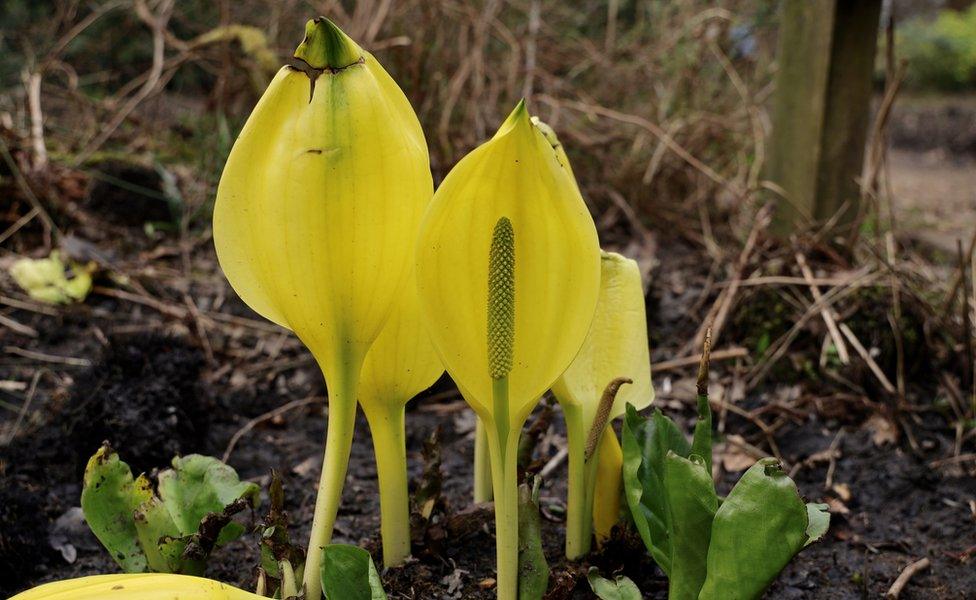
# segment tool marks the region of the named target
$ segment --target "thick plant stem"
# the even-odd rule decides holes
[[[518,592],[518,508],[517,463],[518,429],[502,438],[498,435],[499,431],[491,426],[486,433],[489,447],[494,499],[494,507],[496,526],[496,536],[497,600],[516,600]]]
[[[321,580],[321,565],[323,548],[330,543],[347,470],[355,424],[359,372],[362,362],[349,362],[333,377],[329,379],[329,407],[327,431],[322,471],[318,488],[304,573],[305,599],[318,600],[322,597]]]
[[[587,433],[584,429],[581,408],[564,403],[563,408],[567,431],[568,455],[568,476],[566,539],[565,552],[568,559],[575,560],[587,554],[591,548],[592,530],[592,511],[597,459],[595,455],[588,462],[585,458],[585,446]]]
[[[381,516],[381,529],[384,566],[388,568],[401,564],[410,554],[410,531],[407,462],[406,457],[404,419],[404,403],[392,402],[364,410],[371,432],[377,469]]]
[[[474,502],[479,503],[492,501],[492,476],[487,435],[484,424],[479,417],[476,425],[474,455]]]
[[[508,376],[493,379],[493,407],[491,423],[485,425],[490,457],[496,527],[496,582],[498,600],[516,600],[518,595],[518,492],[517,453],[522,422],[513,428],[510,419]]]

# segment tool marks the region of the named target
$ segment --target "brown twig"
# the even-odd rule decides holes
[[[37,361],[60,364],[77,367],[88,367],[93,363],[88,359],[60,356],[33,351],[13,346],[7,346],[3,349],[6,353]]]
[[[843,365],[847,365],[850,361],[848,351],[837,325],[833,312],[829,307],[825,306],[820,309],[820,314],[826,325],[830,336],[833,341],[838,353],[838,357]],[[794,255],[804,277],[807,282],[815,302],[822,301],[822,295],[818,286],[812,283],[813,275],[805,257],[802,253],[798,252]]]
[[[897,600],[900,596],[904,588],[914,575],[929,568],[931,563],[927,557],[910,564],[902,571],[885,595],[886,600]]]
[[[61,237],[60,231],[31,188],[12,155],[4,139],[0,135],[0,152],[10,171],[13,175],[18,187],[33,209],[37,211],[37,215],[41,221],[44,230],[45,248],[50,249],[52,245],[52,237],[54,242],[59,242]]]
[[[266,421],[274,418],[294,409],[316,403],[324,403],[324,397],[310,397],[289,402],[277,408],[251,419],[237,431],[232,436],[222,456],[222,462],[226,463],[241,439],[256,426]]]
[[[16,419],[7,435],[2,445],[6,446],[10,444],[16,436],[26,415],[29,410],[35,396],[40,378],[48,371],[42,368],[36,371],[33,377],[24,402],[19,411]]]
[[[840,326],[841,331],[851,344],[862,359],[868,366],[886,392],[894,395],[897,391],[883,371],[870,354],[861,343],[850,328],[843,322]]]
[[[698,365],[700,362],[700,355],[692,355],[664,361],[652,364],[652,372],[658,373]],[[729,360],[748,357],[750,352],[745,348],[741,347],[733,347],[724,349],[713,351],[710,357],[711,361],[718,361]]]
[[[43,119],[43,114],[41,106],[41,90],[42,76],[41,72],[30,72],[25,70],[22,75],[23,82],[27,97],[27,101],[30,118],[30,136],[33,153],[32,170],[42,170],[48,165],[48,154],[44,138]]]

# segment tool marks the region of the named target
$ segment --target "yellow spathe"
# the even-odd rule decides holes
[[[639,410],[651,404],[654,398],[654,391],[652,386],[645,306],[640,271],[636,262],[613,252],[601,252],[601,285],[598,304],[589,332],[576,358],[551,388],[560,403],[579,406],[586,431],[593,422],[603,391],[612,380],[622,377],[631,379],[632,383],[621,386],[618,391],[608,421],[624,414],[627,402]]]
[[[431,338],[446,368],[481,418],[491,420],[492,380],[489,367],[487,315],[489,256],[493,232],[501,219],[508,219],[514,236],[514,336],[511,371],[507,375],[511,425],[520,425],[535,403],[574,358],[587,331],[595,308],[599,285],[599,248],[595,226],[570,173],[561,165],[551,144],[531,121],[524,104],[520,103],[493,137],[459,162],[438,189],[422,224],[418,250],[418,285]]]
[[[245,302],[263,316],[294,331],[314,355],[325,375],[329,392],[329,417],[323,466],[313,518],[304,577],[308,599],[321,598],[319,572],[323,548],[330,540],[343,486],[354,429],[360,374],[364,359],[403,292],[421,218],[433,192],[425,139],[418,120],[402,91],[372,55],[361,48],[326,18],[319,18],[306,23],[305,38],[294,54],[309,66],[309,73],[288,66],[280,70],[251,114],[231,152],[220,181],[214,211],[214,239],[219,262],[232,286]]]
[[[621,445],[613,428],[608,426],[601,438],[596,454],[597,468],[595,479],[593,509],[593,532],[599,544],[609,538],[613,527],[619,521],[620,513],[620,501],[623,487],[622,476],[623,457]]]
[[[518,584],[518,530],[517,439],[527,416],[542,395],[576,356],[592,321],[600,285],[599,248],[595,226],[569,170],[560,163],[555,148],[533,122],[521,101],[492,139],[475,149],[455,166],[438,189],[422,222],[417,252],[417,277],[423,315],[432,341],[444,365],[483,424],[488,447],[495,511],[497,594],[498,600],[516,600]]]
[[[214,580],[190,576],[170,574],[141,573],[130,574],[98,575],[54,582],[42,585],[15,596],[9,600],[257,600],[263,597]]]
[[[415,278],[410,276],[388,320],[368,352],[361,374],[359,401],[367,410],[375,404],[404,404],[416,395],[433,385],[445,370],[435,350],[422,320],[420,304],[416,288]]]
[[[312,31],[323,29],[339,39],[340,58],[354,51],[362,60],[322,72],[313,82],[306,73],[287,66],[280,70],[250,116],[232,150],[219,184],[214,213],[214,239],[221,268],[241,298],[259,314],[296,332],[327,371],[350,356],[361,360],[383,325],[405,280],[406,270],[415,243],[417,227],[433,191],[426,144],[419,122],[402,91],[374,58],[323,19]]]
[[[569,452],[566,557],[574,561],[589,552],[594,515],[601,517],[599,534],[607,530],[606,522],[619,506],[611,492],[595,495],[598,478],[619,491],[620,466],[610,464],[612,448],[605,449],[606,424],[624,412],[628,402],[640,409],[650,404],[654,397],[651,378],[645,307],[640,271],[636,262],[614,253],[601,252],[601,282],[597,309],[582,347],[573,362],[552,386],[552,391],[561,405],[566,423]],[[631,382],[618,387],[613,404],[598,418],[601,400],[608,383],[623,377]],[[596,449],[585,448],[593,427],[604,427],[595,439],[601,452],[587,458],[587,453]]]

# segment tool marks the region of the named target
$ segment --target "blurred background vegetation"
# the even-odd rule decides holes
[[[553,0],[483,0],[478,2],[410,0],[270,0],[161,2],[154,0],[5,0],[0,20],[0,113],[9,131],[30,132],[33,109],[43,120],[43,140],[50,157],[99,177],[99,163],[116,156],[174,172],[185,214],[204,215],[231,142],[266,83],[301,38],[304,19],[322,13],[330,16],[378,56],[411,98],[427,133],[436,178],[487,135],[520,97],[561,132],[592,207],[625,220],[633,212],[667,220],[698,212],[703,198],[718,195],[720,207],[738,203],[757,187],[764,159],[763,137],[769,127],[762,109],[771,92],[778,1],[592,0],[570,3]],[[898,0],[885,7],[900,19],[896,39],[899,58],[907,61],[905,89],[917,93],[971,92],[976,84],[976,9],[970,1]],[[879,52],[878,86],[884,85],[884,52]],[[39,102],[32,109],[29,99],[32,77]],[[155,41],[152,20],[166,19]]]

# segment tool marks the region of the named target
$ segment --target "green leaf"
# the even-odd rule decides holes
[[[703,460],[706,469],[710,475],[712,471],[712,415],[707,394],[700,394],[697,396],[698,418],[694,430],[691,453],[700,456]]]
[[[134,521],[140,544],[146,554],[150,571],[164,573],[177,573],[186,572],[181,567],[181,557],[186,544],[181,539],[181,533],[169,512],[158,497],[151,497],[141,504],[133,513]],[[139,479],[148,487],[149,483],[143,475]],[[186,574],[199,574],[194,572]]]
[[[377,571],[370,555],[367,551],[358,547],[344,544],[332,544],[324,547],[321,571],[323,591],[327,600],[386,600],[387,596],[383,588]]]
[[[628,578],[624,576],[619,576],[613,581],[601,577],[595,567],[591,567],[587,575],[587,579],[592,590],[596,596],[602,600],[642,600],[642,594],[635,584]]]
[[[806,531],[807,538],[804,547],[822,539],[829,527],[830,522],[829,505],[820,503],[807,503],[806,506],[808,518],[808,525]]]
[[[191,535],[197,531],[202,520],[210,513],[219,513],[226,507],[241,498],[247,498],[253,507],[257,505],[260,490],[256,484],[240,481],[235,470],[212,457],[193,454],[185,457],[175,457],[172,462],[173,468],[160,473],[158,479],[159,495],[182,535]],[[221,530],[216,544],[222,545],[238,537],[244,530],[239,524],[230,523]]]
[[[147,558],[139,544],[135,523],[132,516],[134,510],[152,495],[147,482],[142,477],[137,485],[127,464],[121,461],[107,444],[101,447],[89,461],[85,470],[81,504],[86,521],[93,532],[112,557],[125,572],[132,573],[147,571]]]
[[[745,473],[715,513],[707,562],[707,576],[699,598],[703,600],[748,600],[758,598],[779,573],[808,540],[808,509],[801,499],[794,483],[782,470],[776,460],[768,458],[759,461]],[[816,533],[822,526],[822,517],[818,516],[816,525],[812,528]]]
[[[519,506],[518,510],[519,532],[519,572],[518,595],[519,600],[541,600],[547,591],[550,572],[543,550],[541,532],[540,513],[537,501],[539,489],[531,490],[528,484],[523,483],[519,487]]]
[[[713,520],[718,504],[711,475],[701,457],[694,455],[689,458],[681,457],[670,451],[666,458],[664,487],[670,512],[671,534],[671,564],[669,600],[696,600],[706,576],[707,558]]]
[[[641,538],[653,558],[666,574],[670,574],[671,541],[668,534],[670,517],[663,489],[665,458],[669,450],[682,457],[687,457],[692,449],[687,440],[674,423],[656,409],[649,418],[641,417],[633,406],[628,404],[622,431],[623,461],[623,478],[627,503]]]

